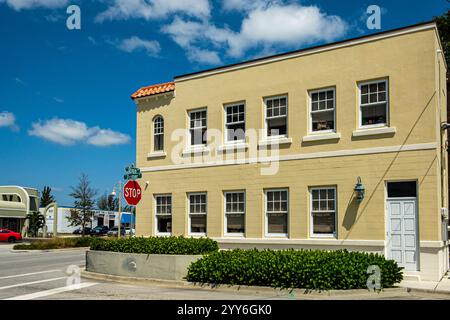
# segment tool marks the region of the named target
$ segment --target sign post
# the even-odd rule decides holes
[[[136,179],[142,178],[142,173],[141,175],[140,169],[135,167],[133,163],[130,166],[125,168],[126,174],[124,175],[124,179],[129,181],[124,185],[123,194],[126,201],[129,205],[134,207],[134,211],[142,196],[142,190],[139,184]],[[130,212],[130,236],[132,235],[133,225],[133,212]]]

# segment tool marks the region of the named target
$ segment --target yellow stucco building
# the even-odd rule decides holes
[[[131,95],[137,106],[137,165],[142,171],[143,197],[137,208],[137,235],[166,235],[207,236],[217,240],[222,248],[292,248],[347,249],[382,253],[405,268],[405,276],[429,280],[439,279],[448,269],[447,212],[447,135],[440,125],[446,121],[446,66],[435,23],[426,23],[176,77],[174,82],[144,87]]]

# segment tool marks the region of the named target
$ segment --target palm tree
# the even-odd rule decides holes
[[[28,220],[28,229],[31,233],[33,237],[37,237],[39,229],[44,227],[45,225],[45,218],[39,211],[35,211],[28,214],[25,219]]]
[[[40,207],[44,208],[49,204],[55,202],[55,198],[54,197],[51,193],[52,189],[48,186],[44,186],[42,193],[41,191]]]

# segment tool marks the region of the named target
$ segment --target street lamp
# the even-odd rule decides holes
[[[121,234],[121,202],[122,196],[121,192],[123,188],[123,184],[120,180],[119,182],[115,184],[113,190],[111,194],[112,195],[115,197],[117,193],[116,190],[117,186],[118,188],[118,238],[120,238]]]

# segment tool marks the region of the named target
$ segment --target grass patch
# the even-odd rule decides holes
[[[12,248],[15,250],[40,250],[59,249],[70,248],[85,247],[89,247],[93,239],[89,237],[76,237],[72,238],[53,238],[49,240],[40,240],[33,242],[29,244],[17,244]]]

